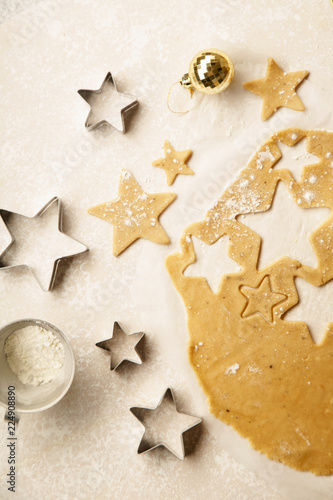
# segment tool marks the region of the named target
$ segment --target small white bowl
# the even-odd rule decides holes
[[[15,386],[15,412],[19,414],[38,412],[49,408],[62,399],[69,389],[73,381],[75,369],[75,361],[72,348],[68,340],[62,332],[54,326],[42,320],[30,319],[24,319],[8,324],[0,329],[0,404],[8,409],[8,387]],[[34,325],[39,326],[53,333],[61,342],[63,346],[65,356],[63,365],[57,375],[53,380],[46,384],[38,386],[26,385],[22,383],[12,371],[9,366],[4,351],[4,345],[8,337],[17,330]]]

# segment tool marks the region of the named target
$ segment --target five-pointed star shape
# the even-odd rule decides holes
[[[314,165],[320,161],[319,157],[315,155],[308,152],[306,148],[306,138],[304,138],[295,145],[291,147],[287,145],[280,141],[278,144],[278,146],[282,154],[282,156],[274,166],[274,170],[285,169],[289,170],[296,181],[299,182],[303,173],[303,167],[307,165]]]
[[[53,197],[34,217],[28,217],[7,211],[8,222],[1,224],[0,245],[1,249],[5,247],[1,242],[8,238],[8,232],[11,236],[11,241],[9,245],[8,244],[0,256],[1,269],[20,267],[28,267],[32,272],[40,286],[45,291],[51,290],[54,284],[59,263],[61,259],[79,254],[89,250],[86,246],[63,233],[62,228],[62,207],[61,202],[57,197]],[[3,233],[6,228],[7,234]]]
[[[273,59],[269,57],[266,76],[262,79],[247,82],[243,84],[244,88],[259,96],[263,99],[262,115],[261,116],[262,120],[266,120],[268,118],[280,107],[287,107],[296,110],[302,111],[305,109],[301,100],[296,93],[296,87],[305,79],[308,74],[308,70],[288,73],[284,73]]]
[[[302,208],[294,201],[287,188],[283,182],[279,182],[276,188],[272,205],[269,210],[258,213],[252,213],[239,216],[239,221],[258,233],[262,239],[258,264],[260,270],[279,258],[287,256],[309,266],[316,266],[317,260],[308,236],[322,223],[330,213],[330,209],[322,207],[308,208]],[[306,201],[307,196],[313,192],[309,189],[301,200],[302,202]]]
[[[175,151],[167,139],[164,144],[164,149],[165,157],[152,162],[152,165],[161,168],[165,171],[168,185],[172,185],[177,175],[181,174],[184,175],[194,175],[194,173],[186,164],[187,160],[192,156],[192,150]]]
[[[98,90],[90,90],[82,89],[77,91],[81,96],[90,106],[90,111],[85,122],[85,126],[88,130],[92,130],[104,124],[107,124],[112,126],[120,132],[125,133],[126,129],[125,118],[127,112],[138,104],[136,96],[118,92],[116,86],[115,82],[110,72],[108,72],[101,86]]]
[[[125,360],[135,364],[142,364],[142,361],[137,351],[137,347],[145,334],[141,332],[130,334],[126,334],[117,322],[114,322],[113,333],[112,338],[96,343],[96,346],[111,352],[110,367],[111,371],[116,370]]]
[[[240,289],[241,292],[248,300],[247,304],[242,314],[242,317],[247,317],[257,313],[261,314],[266,321],[270,323],[273,322],[273,308],[278,304],[286,300],[287,296],[283,294],[272,291],[270,280],[268,276],[266,276],[257,288],[251,288],[243,285]]]
[[[138,454],[144,453],[152,450],[158,447],[163,446],[181,460],[185,458],[185,452],[183,434],[190,429],[202,422],[202,419],[189,414],[181,413],[177,410],[175,399],[172,389],[168,388],[164,394],[159,404],[154,408],[133,407],[129,409],[133,414],[146,428],[138,448]]]
[[[222,277],[226,274],[239,272],[241,268],[237,263],[228,256],[229,240],[227,236],[222,237],[212,245],[209,245],[197,238],[193,236],[191,237],[196,257],[196,261],[188,266],[184,272],[184,276],[204,276],[209,286],[214,293],[217,293]]]
[[[295,284],[299,298],[299,302],[286,312],[283,319],[287,321],[300,321],[306,323],[310,332],[312,338],[316,344],[319,344],[322,340],[329,323],[333,323],[333,313],[332,309],[333,295],[333,280],[332,280],[325,284],[317,287],[306,281],[300,278],[295,278]]]
[[[129,171],[123,170],[121,175],[118,193],[118,197],[111,201],[93,207],[88,210],[89,213],[113,224],[113,253],[116,257],[135,241],[140,238],[147,239],[160,244],[168,244],[170,240],[162,227],[159,223],[158,219],[161,214],[172,202],[176,198],[176,194],[172,193],[162,193],[146,194]]]

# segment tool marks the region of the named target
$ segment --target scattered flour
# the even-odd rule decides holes
[[[303,196],[305,200],[309,203],[311,203],[315,198],[315,194],[311,191],[307,191]]]
[[[259,151],[257,154],[257,161],[256,159],[257,167],[258,169],[262,169],[264,165],[264,162],[268,161],[273,162],[275,161],[275,157],[274,156],[271,152],[269,148],[267,146],[265,151]]]
[[[9,367],[22,383],[37,386],[46,384],[53,380],[63,365],[65,356],[63,346],[58,338],[51,332],[37,325],[32,325],[20,329],[11,334],[7,339],[4,346],[4,350]]]
[[[237,371],[240,367],[241,366],[237,363],[234,364],[228,368],[227,369],[225,372],[225,374],[229,375],[232,374],[236,374]]]

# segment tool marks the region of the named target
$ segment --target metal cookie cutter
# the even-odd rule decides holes
[[[117,369],[124,361],[127,361],[136,364],[142,364],[142,360],[137,349],[145,334],[141,332],[130,334],[126,334],[120,326],[118,322],[114,322],[113,333],[112,338],[96,343],[96,346],[111,352],[110,368],[112,372]],[[129,351],[124,352],[124,344],[128,343],[129,340],[132,341],[132,346],[128,347]],[[117,347],[119,352],[117,354]]]
[[[98,90],[90,90],[82,89],[77,91],[83,99],[89,104],[90,110],[85,123],[86,130],[92,130],[102,125],[107,124],[115,128],[122,133],[126,132],[125,116],[133,108],[139,104],[136,96],[119,92],[116,87],[116,84],[110,72],[108,72],[101,86]],[[105,118],[99,118],[97,110],[98,108],[98,103],[105,103],[108,94],[110,94],[110,99],[112,94],[117,95],[123,99],[130,101],[125,106],[120,108],[121,122],[121,126],[119,127],[115,125]]]
[[[54,285],[59,264],[60,261],[65,258],[74,256],[87,251],[88,247],[73,238],[68,236],[63,233],[62,226],[62,217],[63,213],[61,200],[57,197],[53,197],[34,217],[27,217],[21,214],[12,212],[5,210],[0,210],[0,228],[5,229],[7,237],[7,243],[4,242],[4,249],[0,255],[0,270],[23,267],[30,270],[43,291],[51,291]],[[54,204],[57,204],[58,210],[58,231],[71,241],[71,245],[74,251],[70,251],[65,255],[57,257],[53,262],[53,268],[48,280],[42,281],[32,266],[26,263],[12,264],[3,264],[2,260],[9,250],[15,243],[16,239],[10,230],[5,220],[4,214],[8,214],[15,215],[29,219],[36,219],[41,218],[44,213]],[[0,246],[2,243],[0,239]]]
[[[145,430],[137,451],[138,454],[142,454],[162,446],[168,450],[179,459],[183,460],[186,453],[184,443],[184,433],[198,425],[202,422],[202,418],[189,414],[182,413],[177,410],[175,398],[172,389],[168,388],[165,392],[161,400],[155,408],[141,407],[132,407],[129,409],[145,428]],[[178,422],[177,427],[181,428],[172,433],[179,438],[172,443],[170,428],[170,423],[174,420],[176,415]],[[154,429],[149,429],[149,420],[152,420]]]

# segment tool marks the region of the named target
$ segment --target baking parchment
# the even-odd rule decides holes
[[[199,96],[192,111],[178,119],[184,124],[176,143],[184,149],[189,147],[193,148],[193,156],[189,163],[196,174],[181,184],[176,181],[172,188],[178,193],[177,212],[172,221],[172,253],[180,248],[176,245],[183,230],[191,223],[203,219],[208,208],[212,205],[235,178],[261,144],[276,131],[294,126],[304,128],[333,130],[332,96],[311,84],[311,77],[298,88],[298,93],[307,108],[304,113],[282,108],[267,122],[261,122],[260,115],[262,100],[242,89],[242,82],[265,76],[267,62],[265,55],[234,47],[222,40],[211,41],[211,47],[223,47],[235,63],[235,79],[230,88],[218,96]],[[164,250],[160,256],[150,245],[146,244],[137,268],[136,279],[131,290],[144,322],[156,333],[170,362],[190,381],[197,412],[203,416],[212,438],[217,439],[224,449],[245,466],[256,473],[287,498],[311,500],[333,497],[333,477],[316,477],[310,473],[299,472],[268,459],[251,448],[246,439],[241,438],[235,431],[209,414],[205,398],[187,360],[187,333],[185,308],[178,294],[161,262],[165,254]],[[283,68],[286,72],[301,69],[296,64],[289,68]],[[211,261],[211,272],[215,269],[216,263]],[[300,304],[298,312],[301,320],[302,310]],[[295,216],[304,217],[300,210]],[[325,301],[320,307],[328,307]],[[144,292],[141,287],[145,281]]]
[[[81,398],[90,394],[88,388],[94,384],[98,388],[98,354],[93,349],[93,343],[110,335],[112,320],[116,319],[129,328],[138,328],[160,345],[163,355],[192,389],[192,411],[203,417],[211,438],[238,461],[257,474],[288,499],[312,499],[332,498],[333,480],[297,472],[267,459],[252,449],[237,433],[209,414],[205,398],[188,363],[186,354],[187,336],[185,309],[165,269],[164,262],[167,255],[178,250],[180,237],[187,224],[203,218],[208,208],[243,167],[262,142],[277,130],[292,126],[332,129],[332,97],[311,84],[311,76],[297,91],[307,107],[303,113],[281,108],[267,123],[260,120],[261,99],[242,89],[243,81],[265,76],[267,58],[275,54],[255,54],[244,48],[234,47],[219,38],[208,39],[198,31],[189,33],[178,53],[174,44],[152,43],[149,33],[156,21],[148,18],[141,29],[132,30],[133,18],[129,9],[118,21],[129,28],[119,44],[111,41],[109,12],[103,17],[103,4],[93,10],[88,2],[81,2],[78,15],[75,7],[61,0],[50,14],[37,10],[7,23],[2,31],[3,63],[1,106],[5,118],[2,122],[1,208],[32,216],[55,194],[64,201],[64,230],[90,247],[89,255],[72,260],[69,266],[63,266],[57,286],[52,294],[44,294],[27,273],[4,271],[0,278],[5,294],[2,298],[2,324],[17,319],[19,305],[21,317],[34,315],[49,320],[65,331],[73,343],[77,359]],[[125,167],[131,171],[144,190],[150,192],[176,191],[178,198],[159,219],[172,240],[170,246],[160,246],[140,239],[118,258],[112,256],[112,227],[88,215],[87,208],[116,197],[120,170]],[[235,64],[235,78],[229,89],[219,96],[203,96],[197,93],[193,99],[194,109],[186,115],[174,115],[165,107],[169,86],[188,70],[188,63],[196,52],[211,45],[227,51]],[[84,123],[88,110],[85,103],[75,92],[80,88],[97,89],[110,69],[121,91],[137,95],[140,105],[125,136],[109,131],[85,132]],[[165,138],[178,150],[192,148],[193,154],[190,164],[195,176],[179,176],[173,186],[167,187],[164,171],[151,167],[151,161],[161,157]],[[89,429],[85,443],[90,446],[92,432],[89,411],[79,415],[69,409],[70,421],[80,424],[80,429]],[[278,60],[285,71],[302,70],[297,61],[289,66]],[[111,424],[109,408],[104,397],[99,410],[103,416],[103,407]],[[146,382],[152,390],[159,389],[159,380],[152,378]],[[177,25],[178,13],[171,13],[170,27]],[[99,393],[95,391],[93,398],[95,405]],[[100,474],[99,483],[102,487],[104,478]],[[170,39],[176,38],[169,27]]]

